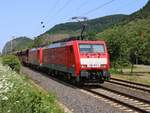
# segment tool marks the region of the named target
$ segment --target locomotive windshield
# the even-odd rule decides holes
[[[79,48],[81,53],[104,53],[105,51],[104,45],[102,44],[79,44]]]

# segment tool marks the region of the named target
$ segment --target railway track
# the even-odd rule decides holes
[[[111,78],[110,82],[109,80],[108,82],[119,85],[131,88],[138,90],[139,90],[150,93],[150,86],[148,85],[141,84],[139,83],[132,82],[123,80],[114,78]]]
[[[77,88],[81,89],[98,96],[101,97],[105,98],[106,99],[111,102],[118,103],[118,104],[126,107],[130,109],[128,110],[132,110],[143,113],[150,113],[150,101],[146,100],[136,97],[116,91],[117,90],[110,89],[100,85],[88,86],[86,86],[78,87],[73,84],[67,83],[52,76],[50,76],[46,75],[50,78],[54,80],[63,84],[66,84],[68,86]]]
[[[83,90],[85,90],[98,96],[103,97],[109,100],[122,105],[132,109],[133,110],[143,113],[150,113],[150,101],[144,100],[140,98],[135,97],[130,95],[119,92],[118,91],[106,88],[107,87],[100,86],[99,88],[87,87],[83,87]]]
[[[73,84],[67,83],[63,81],[51,76],[50,78],[51,78],[61,83],[65,84],[69,86],[74,87],[85,90],[86,91],[98,96],[108,99],[109,101],[113,101],[114,103],[118,103],[118,104],[129,108],[130,111],[130,109],[132,110],[143,113],[150,113],[150,101],[140,98],[136,97],[120,92],[116,91],[117,90],[110,89],[100,85],[96,85],[98,84],[92,86],[88,86],[88,85],[84,87],[83,85],[83,87],[77,86]]]

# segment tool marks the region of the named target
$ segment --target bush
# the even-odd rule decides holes
[[[43,91],[41,90],[29,83],[28,79],[26,78],[21,74],[21,75],[12,70],[8,67],[2,66],[1,61],[0,62],[0,84],[0,113],[64,113],[63,110],[61,110],[56,102],[56,98],[54,94],[48,93],[43,93]]]
[[[5,55],[7,56],[3,56],[2,61],[3,65],[7,65],[10,66],[11,69],[19,73],[20,72],[21,64],[19,60],[16,56],[12,55]]]

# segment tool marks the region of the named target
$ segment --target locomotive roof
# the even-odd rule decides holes
[[[19,52],[23,53],[27,51],[27,50],[31,51],[35,51],[41,48],[45,49],[50,48],[55,48],[64,47],[68,45],[69,47],[69,45],[73,45],[73,42],[81,43],[88,44],[92,44],[96,43],[94,44],[102,43],[100,44],[105,44],[105,41],[101,40],[96,41],[84,40],[75,40],[71,41],[63,42],[54,43],[44,47],[35,48],[23,50],[22,51],[18,51],[15,53],[21,53]]]
[[[64,47],[68,45],[73,45],[73,42],[77,41],[75,42],[79,43],[92,44],[96,43],[96,44],[100,43],[104,44],[106,42],[104,41],[96,41],[82,40],[73,40],[75,41],[62,42],[54,43],[47,46],[43,47],[43,49],[51,48],[55,48]]]

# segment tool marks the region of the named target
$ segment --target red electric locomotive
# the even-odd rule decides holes
[[[110,67],[109,55],[107,49],[106,45],[104,41],[89,41],[77,40],[73,40],[75,41],[59,42],[50,45],[46,47],[34,49],[27,50],[26,55],[23,56],[26,56],[24,63],[39,67],[43,69],[46,69],[49,73],[54,74],[58,76],[64,76],[69,79],[79,83],[90,82],[98,83],[102,83],[106,80],[109,80],[110,76],[108,71]]]

